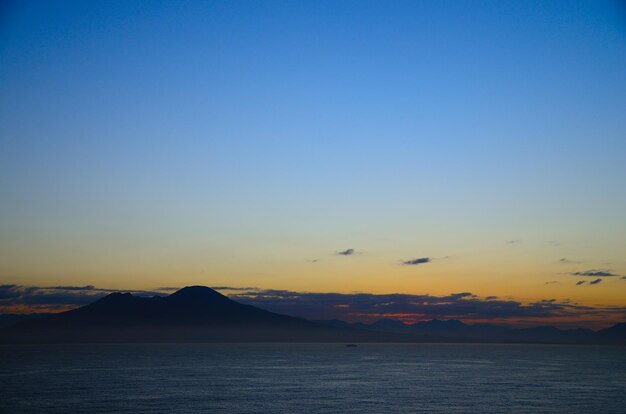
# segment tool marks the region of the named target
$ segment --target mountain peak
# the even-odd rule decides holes
[[[189,342],[310,341],[316,341],[346,337],[351,342],[364,335],[368,338],[370,334],[355,333],[349,330],[345,331],[338,328],[329,328],[300,319],[274,313],[248,305],[240,304],[208,287],[200,286],[188,286],[165,297],[156,296],[151,298],[115,292],[89,305],[39,319],[28,320],[12,327],[9,340],[29,342]],[[4,342],[7,335],[0,331],[0,342]]]
[[[122,301],[127,301],[132,298],[134,298],[134,297],[131,293],[127,292],[113,292],[103,297],[94,303],[109,303],[114,302],[116,303]]]
[[[168,298],[172,299],[192,301],[207,300],[228,300],[228,298],[213,289],[205,286],[200,286],[196,285],[194,286],[187,286],[175,292],[168,296]]]

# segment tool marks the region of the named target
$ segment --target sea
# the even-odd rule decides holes
[[[626,347],[484,344],[359,344],[351,347],[341,344],[85,344],[81,345],[0,345],[0,413],[357,413],[626,413]]]

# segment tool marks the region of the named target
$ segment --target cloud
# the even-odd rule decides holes
[[[445,297],[452,300],[455,300],[470,297],[478,297],[469,292],[463,292],[459,293],[454,293],[447,296]]]
[[[252,287],[241,287],[221,286],[211,286],[211,290],[212,289],[220,291],[222,290],[235,291],[244,291],[257,290],[260,288]],[[174,289],[177,290],[179,289]]]
[[[587,281],[583,280],[576,282],[576,284],[577,286],[586,284],[591,285],[595,285],[601,283],[603,279],[599,278],[591,281]]]
[[[92,285],[88,285],[84,286],[53,286],[46,289],[53,290],[57,290],[76,291],[95,291],[99,290],[97,289]]]
[[[506,241],[506,244],[521,244],[522,242],[522,240],[520,239],[513,239],[515,240],[510,240]]]
[[[69,308],[88,304],[109,294],[120,290],[97,288],[91,285],[83,286],[56,286],[44,287],[26,286],[14,284],[8,284],[4,285],[0,285],[0,313],[18,307],[35,311],[42,311],[64,310]],[[139,296],[157,296],[163,293],[159,291],[131,290],[122,290],[120,291],[129,292]]]
[[[561,282],[557,281],[548,281],[544,283],[548,285],[553,284],[558,284]]]
[[[620,275],[614,274],[609,271],[610,270],[602,270],[592,269],[592,270],[573,272],[569,273],[569,274],[574,276],[595,277],[611,277],[622,276]]]
[[[582,261],[573,260],[566,258],[562,258],[558,260],[560,261],[559,262],[563,264],[576,264],[585,263]]]
[[[459,319],[467,321],[504,321],[508,320],[561,318],[579,316],[618,315],[622,319],[626,314],[626,307],[606,308],[590,307],[552,299],[547,299],[529,303],[525,303],[510,299],[500,299],[494,296],[480,297],[470,292],[463,292],[440,296],[429,295],[352,293],[321,293],[280,290],[260,290],[244,292],[230,296],[234,300],[275,312],[310,319],[338,319],[350,321],[372,321],[384,318],[392,318],[410,321],[433,319]]]
[[[405,265],[417,265],[431,262],[431,259],[427,257],[423,257],[425,258],[418,258],[410,260],[404,261],[402,261],[402,264]]]
[[[335,254],[340,255],[347,256],[355,254],[355,250],[351,248],[348,248],[348,249],[340,251],[339,251]]]

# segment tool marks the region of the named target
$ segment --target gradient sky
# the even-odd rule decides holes
[[[447,295],[458,291],[530,301],[553,298],[591,305],[626,306],[626,150],[626,5],[608,1],[448,1],[87,2],[19,1],[0,7],[0,283],[39,286],[91,284],[105,288],[139,289],[196,284],[283,289],[316,292],[361,292]],[[611,275],[592,285],[596,271]],[[430,258],[428,263],[402,264],[418,258]],[[336,254],[354,248],[354,255]]]

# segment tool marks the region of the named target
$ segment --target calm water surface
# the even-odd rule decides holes
[[[626,413],[626,349],[618,347],[456,344],[364,344],[352,349],[340,344],[105,344],[99,345],[0,346],[0,413],[70,413],[149,412],[196,413],[213,412],[236,413],[352,413],[473,412],[480,413],[499,412]]]

